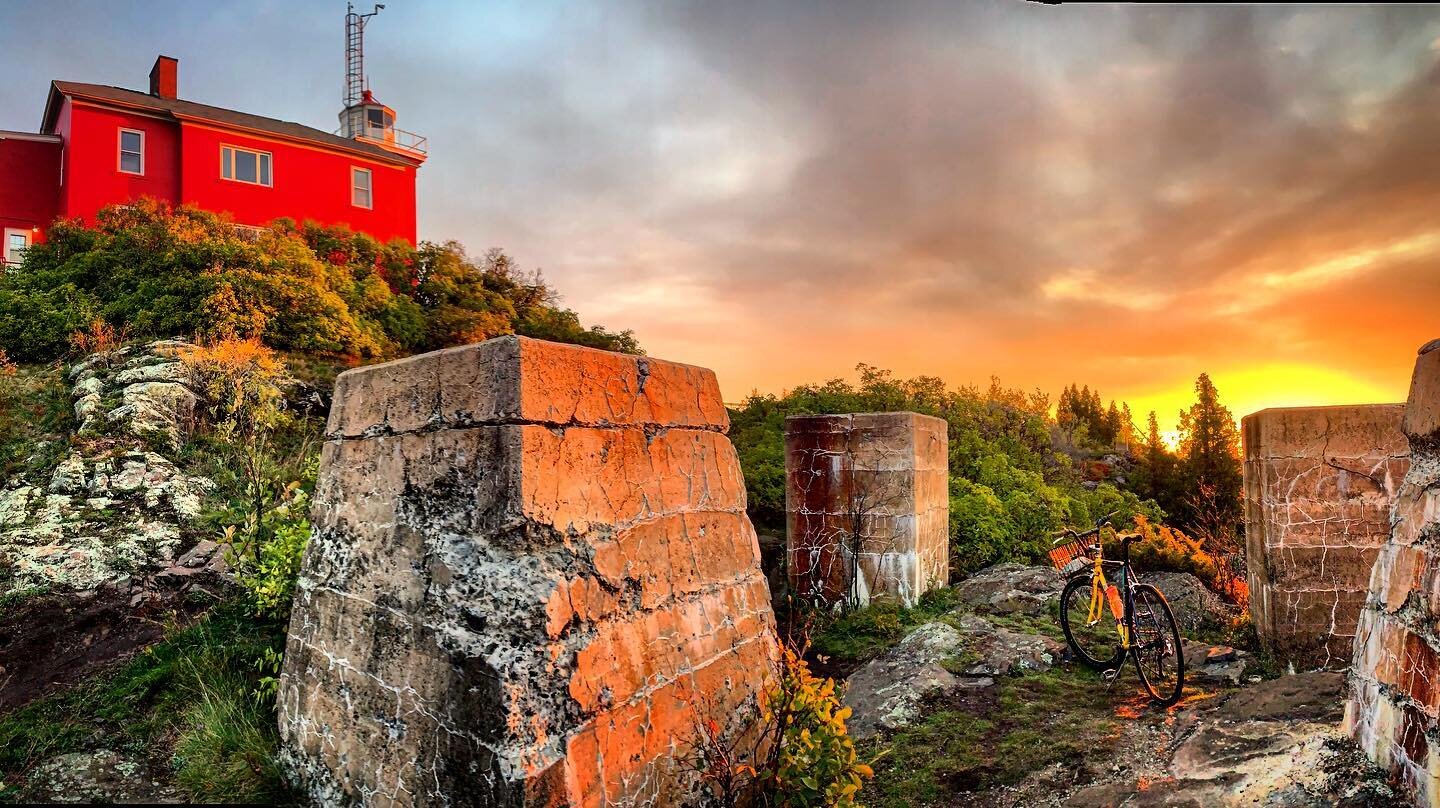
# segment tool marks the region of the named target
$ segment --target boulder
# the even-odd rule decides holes
[[[188,382],[188,374],[181,362],[160,362],[128,367],[115,374],[112,381],[113,385],[124,386],[146,383],[161,382],[183,384]]]
[[[996,614],[1013,614],[1040,615],[1048,613],[1051,602],[1057,602],[1066,580],[1059,571],[1049,566],[1028,566],[1010,562],[992,566],[972,575],[953,587],[960,601],[978,611]]]
[[[1153,585],[1161,591],[1170,607],[1182,632],[1226,625],[1239,614],[1239,609],[1227,603],[1208,588],[1194,575],[1181,572],[1142,573],[1139,580]]]
[[[107,416],[112,423],[126,423],[131,434],[141,438],[157,433],[165,437],[173,449],[178,449],[183,436],[191,428],[199,399],[189,388],[179,382],[145,381],[124,386],[122,392],[122,404]]]
[[[163,785],[144,762],[114,751],[102,750],[64,754],[42,762],[28,776],[22,793],[23,801],[35,803],[177,804],[184,802],[172,787]]]
[[[1063,644],[1044,636],[1011,631],[975,615],[955,615],[948,620],[926,623],[914,629],[899,643],[858,669],[848,680],[843,702],[854,710],[848,731],[857,738],[867,739],[884,730],[893,730],[908,725],[921,715],[923,703],[931,697],[963,688],[987,688],[994,684],[994,677],[1049,670],[1065,650]]]
[[[941,664],[958,656],[965,650],[965,635],[953,625],[939,621],[921,625],[912,631],[896,645],[860,668],[847,681],[843,703],[854,711],[847,726],[849,734],[859,740],[871,738],[883,730],[894,730],[907,725],[920,716],[923,702],[929,697],[962,686],[961,678]],[[994,683],[990,681],[973,683],[979,686]]]
[[[1042,672],[1049,669],[1065,652],[1064,644],[1046,636],[1013,631],[999,626],[974,614],[957,617],[956,622],[964,639],[966,654],[953,665],[960,668],[965,675],[978,677],[1021,674],[1027,672]]]

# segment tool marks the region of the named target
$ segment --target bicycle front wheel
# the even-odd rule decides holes
[[[1060,603],[1060,617],[1062,630],[1069,646],[1079,661],[1091,668],[1100,671],[1118,668],[1123,662],[1124,649],[1119,641],[1116,623],[1109,613],[1102,590],[1100,596],[1097,619],[1092,622],[1090,617],[1093,594],[1096,590],[1089,575],[1079,575],[1070,579],[1062,591]]]
[[[1151,584],[1137,584],[1133,590],[1133,606],[1131,614],[1131,628],[1133,651],[1139,676],[1153,700],[1165,706],[1174,705],[1180,698],[1184,689],[1185,666],[1182,641],[1175,618],[1162,593]]]

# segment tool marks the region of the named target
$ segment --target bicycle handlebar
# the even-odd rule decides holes
[[[1094,528],[1079,533],[1072,528],[1063,528],[1052,541],[1052,546],[1060,544],[1064,542],[1087,537],[1098,534],[1102,527],[1109,525],[1112,519],[1120,513],[1116,510],[1097,519]]]

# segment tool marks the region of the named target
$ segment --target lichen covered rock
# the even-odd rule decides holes
[[[1029,566],[1011,562],[1005,562],[981,570],[955,585],[955,591],[959,601],[979,611],[994,614],[1021,614],[1034,616],[1048,614],[1052,603],[1057,604],[1065,583],[1065,576],[1051,566]]]
[[[338,379],[312,517],[315,527],[297,589],[279,695],[282,761],[296,785],[314,803],[380,805],[677,805],[695,794],[695,778],[681,761],[707,720],[729,739],[743,732],[776,656],[773,618],[736,455],[724,433],[728,421],[713,374],[702,368],[511,337],[347,372]]]
[[[68,373],[79,428],[62,460],[42,479],[11,479],[0,492],[0,565],[6,570],[0,593],[31,591],[83,591],[125,580],[131,575],[163,569],[194,540],[187,533],[200,517],[204,497],[214,486],[209,479],[185,474],[162,453],[177,448],[192,427],[197,397],[186,385],[180,363],[173,359],[185,343],[163,341],[91,355],[73,366]]]

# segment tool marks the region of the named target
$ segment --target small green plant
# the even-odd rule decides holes
[[[256,662],[256,669],[261,675],[256,687],[253,692],[253,696],[257,704],[273,704],[278,693],[279,677],[283,662],[283,652],[272,648],[265,648],[262,657]]]
[[[762,719],[776,730],[779,742],[757,776],[762,791],[776,808],[809,808],[815,806],[842,808],[856,805],[857,796],[865,780],[873,775],[871,768],[858,760],[856,749],[845,727],[852,710],[840,706],[835,682],[830,679],[821,680],[811,674],[806,663],[795,650],[786,647],[777,680],[767,692],[762,709]]]
[[[310,533],[310,525],[307,512],[308,496],[300,487],[300,482],[294,482],[282,493],[282,502],[271,510],[269,531],[261,535],[252,519],[242,529],[226,528],[225,539],[232,547],[228,558],[237,571],[237,579],[248,594],[254,612],[258,617],[282,620],[288,615],[293,591]]]

